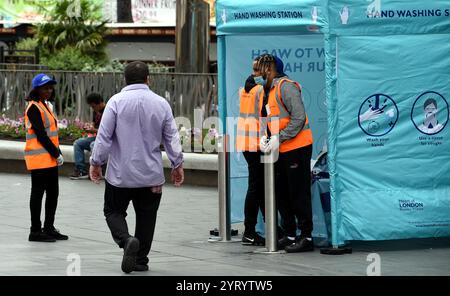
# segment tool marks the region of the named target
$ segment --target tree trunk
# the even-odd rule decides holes
[[[117,0],[117,21],[120,23],[131,23],[133,22],[131,4],[131,0]]]

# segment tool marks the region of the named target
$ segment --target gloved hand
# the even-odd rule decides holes
[[[266,152],[268,145],[268,140],[266,136],[262,136],[260,139],[260,149],[263,153],[267,153]]]
[[[277,135],[272,135],[270,139],[267,144],[266,151],[264,152],[268,153],[272,151],[273,151],[277,150],[280,144],[279,139]]]
[[[61,153],[56,160],[57,160],[57,164],[58,166],[62,166],[64,162],[64,159]]]

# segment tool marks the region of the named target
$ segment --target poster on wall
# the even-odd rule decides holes
[[[164,24],[174,23],[176,18],[176,0],[131,0],[132,9],[132,15],[134,23],[166,23]]]

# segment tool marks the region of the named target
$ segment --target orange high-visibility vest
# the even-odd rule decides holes
[[[241,90],[240,97],[240,114],[238,119],[236,141],[236,147],[237,151],[246,151],[255,152],[259,150],[260,116],[260,112],[262,105],[262,101],[259,94],[264,92],[262,86],[259,85],[252,88],[248,93],[243,89]]]
[[[48,168],[57,166],[57,161],[41,144],[38,140],[29,120],[27,113],[29,108],[34,104],[40,112],[44,127],[48,136],[55,146],[59,147],[58,129],[56,123],[55,124],[56,117],[51,111],[47,110],[44,102],[30,101],[25,112],[25,125],[27,130],[26,137],[26,143],[24,152],[24,156],[27,168],[29,170]]]
[[[301,93],[301,86],[296,82],[282,77],[271,89],[269,93],[268,104],[270,112],[268,115],[268,127],[272,135],[276,135],[288,125],[290,121],[290,115],[283,102],[281,96],[281,87],[283,83],[288,82],[294,83],[298,88]],[[309,124],[308,116],[306,116],[305,124],[300,132],[293,138],[280,143],[279,152],[282,153],[310,145],[313,143],[313,139],[311,130]],[[261,94],[261,102],[264,94]]]

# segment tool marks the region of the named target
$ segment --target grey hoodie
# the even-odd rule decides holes
[[[280,131],[279,137],[280,143],[290,139],[294,138],[303,128],[305,124],[306,120],[306,113],[303,102],[301,93],[298,89],[296,85],[291,82],[287,81],[282,84],[280,92],[281,92],[281,99],[290,115],[290,121],[286,127]],[[278,83],[282,76],[273,80],[271,88]],[[264,95],[268,95],[268,91],[267,93]]]

